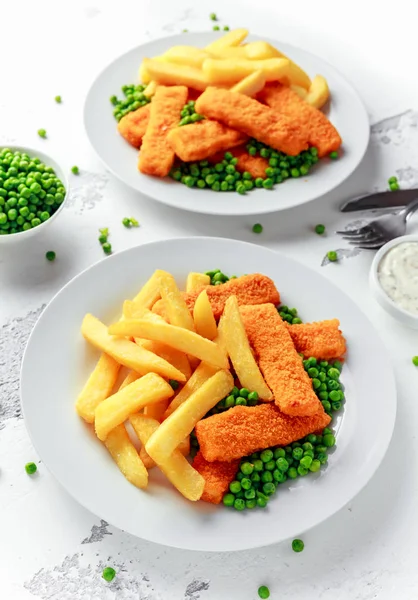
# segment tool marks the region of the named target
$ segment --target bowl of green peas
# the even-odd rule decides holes
[[[0,147],[0,243],[17,241],[44,230],[46,226],[54,220],[62,210],[68,196],[69,186],[65,173],[55,160],[41,151],[21,146]]]

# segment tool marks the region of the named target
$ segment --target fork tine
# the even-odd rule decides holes
[[[340,235],[353,236],[359,235],[363,235],[369,232],[371,229],[369,225],[366,225],[362,227],[357,229],[356,229],[341,231],[339,231],[335,232]]]
[[[383,238],[379,238],[378,240],[372,242],[364,241],[350,241],[349,244],[359,248],[366,249],[378,249],[382,247],[386,242],[387,241]]]
[[[353,236],[343,236],[343,240],[344,239],[355,242],[375,242],[383,238],[382,234],[374,231],[373,230],[369,233],[364,235],[364,234]]]

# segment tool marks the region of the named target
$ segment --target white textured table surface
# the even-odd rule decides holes
[[[358,193],[385,188],[388,176],[396,174],[403,187],[418,187],[418,87],[416,75],[415,22],[410,0],[395,3],[353,1],[344,16],[339,2],[303,0],[293,3],[202,0],[195,2],[159,0],[116,3],[98,0],[63,2],[23,0],[1,6],[3,57],[0,78],[0,144],[20,143],[47,151],[69,168],[77,163],[82,173],[72,179],[72,194],[64,213],[43,237],[13,249],[0,248],[0,595],[1,599],[148,600],[197,600],[256,599],[258,585],[269,584],[272,600],[371,600],[414,599],[418,597],[417,561],[418,441],[416,435],[418,370],[412,366],[411,356],[418,354],[418,335],[386,317],[368,293],[368,272],[373,253],[355,253],[330,233],[324,238],[312,234],[312,226],[323,221],[330,232],[350,222],[336,210],[340,201]],[[364,308],[380,332],[392,356],[398,382],[399,406],[394,438],[384,462],[365,490],[342,511],[304,536],[305,552],[296,555],[287,543],[255,551],[221,555],[181,552],[146,543],[114,529],[79,506],[58,486],[41,463],[36,476],[27,477],[23,464],[38,459],[26,432],[19,404],[19,368],[27,338],[42,309],[62,286],[83,269],[104,257],[97,241],[97,228],[111,226],[113,250],[118,251],[147,241],[185,235],[217,235],[256,242],[291,255],[331,278]],[[229,26],[251,26],[252,31],[303,47],[333,63],[357,87],[367,105],[372,125],[372,139],[366,158],[356,173],[340,189],[305,207],[261,219],[265,231],[258,237],[250,232],[255,218],[224,219],[187,214],[157,205],[116,181],[96,159],[83,132],[82,109],[86,92],[95,75],[121,52],[150,39],[187,29],[206,30],[213,26],[207,15],[213,11]],[[136,215],[142,227],[129,231],[120,226],[122,216]],[[100,576],[105,564],[113,565],[119,574],[109,585]],[[324,265],[324,256],[329,249],[340,249],[340,263]],[[46,250],[55,249],[58,259],[52,264],[43,257]],[[43,142],[35,132],[43,126],[49,137]],[[53,102],[57,93],[64,98],[61,106]]]

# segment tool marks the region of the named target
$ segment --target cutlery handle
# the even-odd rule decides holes
[[[404,218],[406,222],[418,209],[418,197],[417,197],[408,204],[405,208],[400,211],[400,213]]]

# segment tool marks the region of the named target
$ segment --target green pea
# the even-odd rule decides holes
[[[294,539],[292,542],[292,547],[293,551],[298,553],[303,551],[304,549],[304,543],[302,540],[298,539]]]
[[[242,463],[240,468],[242,473],[246,475],[250,475],[254,470],[254,465],[248,462],[243,462],[245,463]]]
[[[102,574],[103,580],[104,578],[107,582],[111,582],[114,578],[116,574],[116,570],[111,567],[105,567],[103,570]]]
[[[298,448],[294,448],[292,452],[292,455],[295,460],[300,460],[303,456],[303,450],[304,449],[296,447]]]
[[[327,447],[329,448],[334,446],[336,442],[335,437],[333,434],[329,433],[323,436],[323,444]]]
[[[242,499],[238,498],[234,501],[234,505],[233,505],[236,510],[240,511],[245,509],[246,505],[245,501]]]
[[[268,496],[273,495],[276,489],[276,488],[275,484],[271,482],[267,482],[266,484],[265,482],[262,488],[265,495],[266,494]]]
[[[263,229],[263,226],[261,224],[257,223],[258,224],[253,225],[252,229],[253,233],[259,234],[262,233]]]
[[[266,449],[261,452],[260,457],[263,463],[266,463],[273,459],[274,456],[273,451],[269,450],[271,449]]]
[[[304,467],[302,466],[304,465],[299,464],[298,468],[297,466],[297,471],[300,476],[306,476],[308,474],[308,470]]]
[[[264,483],[268,483],[273,481],[272,471],[263,471],[260,476],[262,482]]]
[[[287,472],[287,474],[288,478],[292,479],[296,479],[298,477],[298,473],[296,468],[292,467],[291,466]]]
[[[258,588],[258,594],[261,599],[264,600],[268,599],[270,596],[270,591],[268,587],[263,585]]]
[[[240,482],[241,486],[243,490],[249,490],[252,486],[252,481],[247,477],[243,477]]]
[[[235,501],[235,497],[234,494],[230,493],[228,493],[224,495],[223,499],[223,503],[224,505],[229,507],[233,506]]]
[[[327,253],[327,257],[330,262],[334,262],[338,261],[338,256],[336,252],[334,251],[330,251]]]
[[[235,494],[241,491],[241,484],[239,481],[235,480],[230,483],[229,488],[230,492]]]
[[[229,395],[231,396],[226,397],[224,403],[225,408],[230,408],[235,405],[235,398],[233,395]]]
[[[262,187],[264,187],[266,189],[272,189],[273,185],[273,180],[270,178],[266,178],[268,179],[263,180]]]
[[[252,464],[253,464],[254,470],[256,472],[260,472],[264,470],[264,465],[263,461],[259,459],[255,459]]]
[[[37,470],[37,465],[33,462],[28,462],[30,463],[26,463],[25,468],[26,473],[30,475],[34,474]]]

